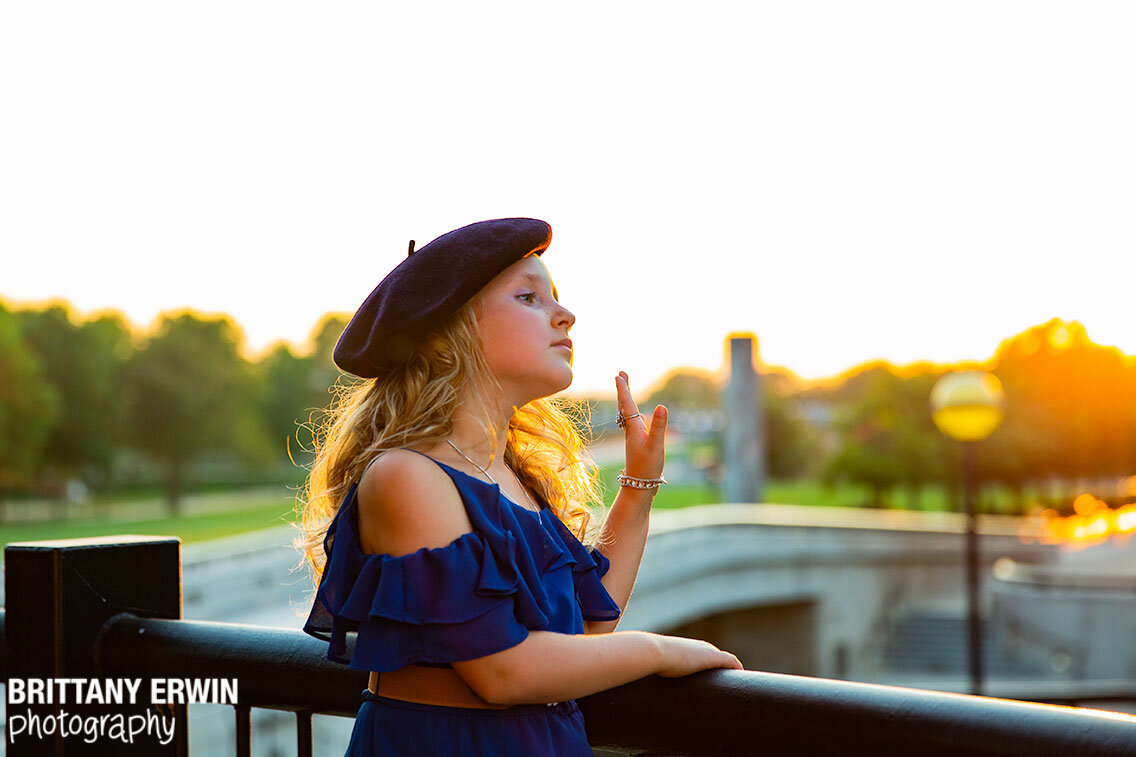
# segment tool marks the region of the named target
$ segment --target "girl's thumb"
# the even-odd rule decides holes
[[[666,422],[667,416],[667,408],[663,405],[657,405],[653,414],[653,425],[660,427]]]

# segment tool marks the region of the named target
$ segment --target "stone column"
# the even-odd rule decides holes
[[[764,466],[764,415],[759,374],[755,371],[756,337],[751,334],[727,336],[730,373],[724,397],[725,428],[723,450],[725,469],[723,496],[726,503],[753,503],[762,501],[765,475]]]

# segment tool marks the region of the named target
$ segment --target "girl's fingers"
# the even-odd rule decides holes
[[[663,454],[665,436],[668,419],[668,412],[665,406],[658,404],[649,420],[649,429],[644,444],[644,448],[651,451],[654,454]]]
[[[656,445],[661,445],[664,436],[669,414],[667,408],[663,405],[657,405],[653,414],[650,433],[651,441]]]
[[[634,453],[636,457],[646,454],[650,458],[659,458],[659,463],[664,453],[664,442],[669,413],[665,405],[657,405],[650,416],[646,417],[642,414],[630,393],[627,374],[621,370],[616,377],[618,409],[626,417],[638,414],[639,415],[623,424],[629,457]],[[637,424],[637,433],[631,433],[628,426],[633,423]]]
[[[618,407],[619,411],[626,417],[632,416],[639,412],[636,404],[631,395],[627,381],[627,374],[621,371],[616,378]],[[642,414],[639,417],[631,419],[628,423],[634,423],[639,422],[645,431],[647,425],[642,422]]]
[[[649,421],[642,415],[631,421],[642,420],[642,428],[648,435],[654,446],[661,444],[668,420],[668,409],[662,405],[657,405]],[[627,374],[622,370],[616,378],[619,409],[623,411],[626,417],[640,412],[630,393]]]
[[[625,414],[632,414],[637,411],[635,403],[630,393],[628,382],[627,374],[621,371],[616,377],[617,392],[619,403],[619,407]]]

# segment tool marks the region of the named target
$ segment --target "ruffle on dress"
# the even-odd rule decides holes
[[[390,671],[414,663],[445,663],[476,658],[509,648],[524,640],[531,629],[572,633],[579,624],[559,609],[568,604],[555,598],[556,581],[550,580],[551,596],[543,578],[569,565],[579,611],[585,620],[614,620],[621,612],[600,581],[611,564],[599,551],[586,549],[552,511],[533,512],[505,500],[497,487],[438,463],[450,473],[461,494],[474,529],[441,548],[424,548],[403,556],[364,554],[357,535],[356,484],[349,489],[324,538],[325,570],[304,632],[329,643],[327,658],[359,670]],[[353,651],[348,649],[347,632],[358,631]]]
[[[583,619],[591,621],[606,621],[618,619],[622,612],[600,581],[610,568],[610,560],[597,549],[584,547],[561,520],[552,513],[548,511],[546,516],[552,521],[559,540],[559,548],[564,551],[546,570],[550,570],[564,564],[561,560],[572,564],[573,579],[577,597]],[[554,540],[549,536],[549,542]]]

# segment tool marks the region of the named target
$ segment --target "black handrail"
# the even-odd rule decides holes
[[[317,713],[354,717],[366,682],[364,674],[326,660],[327,645],[297,630],[181,619],[180,542],[176,538],[128,536],[10,544],[5,547],[6,603],[0,626],[3,632],[5,674],[14,678],[48,677],[237,678],[239,704],[235,706],[237,755],[251,754],[251,707],[290,710],[296,712],[298,753],[303,757],[312,753],[311,717]],[[1136,716],[991,698],[760,672],[715,670],[675,679],[654,676],[579,699],[593,746],[636,755],[675,756],[854,754],[987,755],[1136,755]],[[9,755],[87,755],[83,741],[56,736],[51,739],[21,739],[9,744]],[[187,704],[172,704],[176,736],[167,743],[147,742],[145,754],[184,757],[189,754]],[[129,711],[105,706],[98,713]],[[41,707],[53,713],[58,704]]]
[[[360,705],[362,690],[366,689],[368,674],[325,659],[328,645],[296,629],[207,621],[150,619],[121,612],[109,620],[96,642],[95,665],[101,675],[131,677],[161,677],[236,678],[239,683],[239,703],[254,707],[292,711],[309,710],[324,714],[354,717]]]
[[[756,753],[786,755],[841,754],[999,755],[1024,754],[1047,757],[1136,755],[1136,716],[1010,700],[762,672],[714,670],[674,679],[654,676],[577,700],[584,714],[592,747],[632,753],[717,757]],[[97,667],[106,675],[238,677],[241,703],[255,707],[354,716],[367,675],[325,660],[326,645],[297,630],[217,622],[149,619],[121,612],[108,621],[97,641]]]

